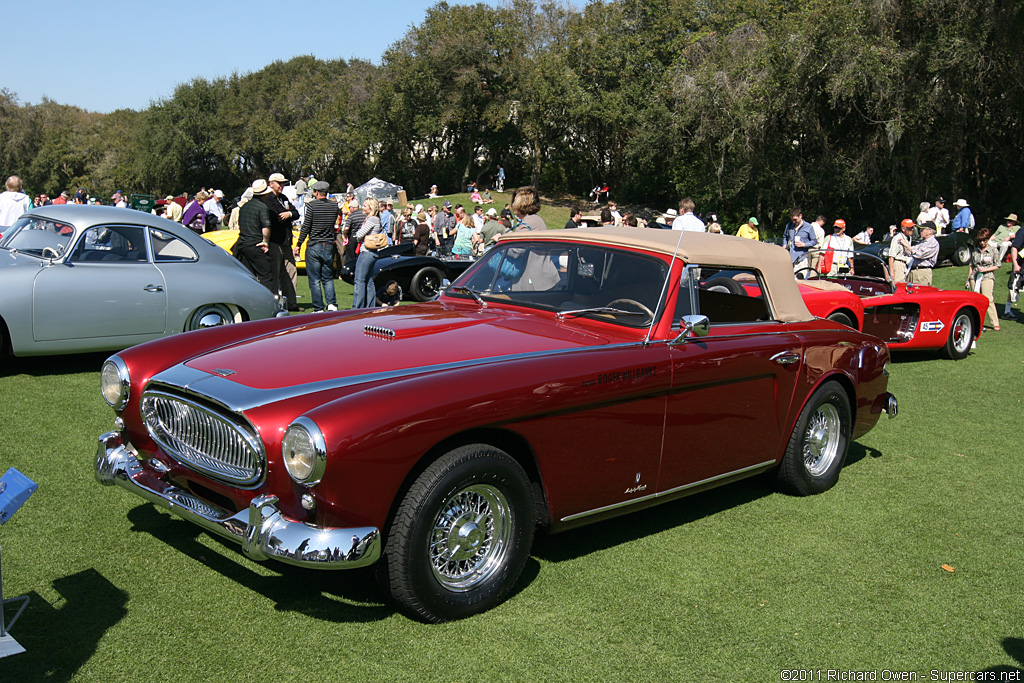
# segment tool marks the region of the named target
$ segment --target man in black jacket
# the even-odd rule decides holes
[[[287,310],[298,311],[297,298],[293,281],[287,268],[286,261],[294,263],[291,246],[292,238],[292,226],[299,216],[298,211],[282,193],[283,185],[289,182],[281,173],[274,173],[267,179],[271,192],[260,197],[270,211],[271,220],[270,247],[269,253],[274,279],[286,302]]]
[[[271,221],[269,210],[259,197],[272,193],[264,179],[255,180],[251,187],[253,197],[241,204],[238,214],[239,237],[232,251],[242,263],[246,265],[256,276],[260,283],[276,294],[278,290],[274,281],[271,263],[268,253]]]

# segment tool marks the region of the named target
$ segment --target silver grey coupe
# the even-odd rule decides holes
[[[0,352],[21,356],[115,350],[183,331],[273,317],[281,313],[279,298],[262,285],[235,258],[178,223],[131,209],[71,204],[39,207],[23,215],[12,226],[0,230]]]

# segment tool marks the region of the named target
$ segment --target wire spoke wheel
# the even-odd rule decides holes
[[[811,476],[816,477],[820,476],[829,469],[839,453],[841,430],[840,417],[834,405],[826,403],[818,407],[808,422],[803,445],[803,459],[808,472]]]
[[[450,590],[465,590],[489,578],[498,567],[502,566],[511,530],[508,501],[498,489],[487,485],[475,485],[457,492],[444,502],[434,522],[430,545],[430,562],[436,579]]]
[[[824,492],[836,483],[845,460],[853,424],[850,399],[841,385],[834,380],[825,383],[816,390],[802,410],[792,432],[777,473],[778,482],[784,490],[795,495],[805,496]]]

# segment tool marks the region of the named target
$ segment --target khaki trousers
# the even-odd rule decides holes
[[[931,268],[918,268],[911,270],[908,276],[908,282],[915,284],[928,286],[932,286],[932,277],[933,273]]]

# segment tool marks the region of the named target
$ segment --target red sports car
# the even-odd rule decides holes
[[[988,304],[986,297],[976,292],[939,289],[935,287],[893,282],[884,263],[873,255],[857,252],[854,262],[854,275],[849,274],[825,277],[817,275],[798,281],[801,293],[809,310],[816,316],[830,319],[881,338],[894,350],[938,350],[946,357],[959,360],[967,356],[974,341],[979,337]]]
[[[403,610],[425,621],[443,621],[482,612],[507,597],[527,560],[537,526],[556,532],[639,509],[764,472],[772,472],[783,489],[800,496],[825,491],[837,482],[850,442],[874,427],[882,413],[895,416],[897,402],[887,391],[889,351],[880,339],[811,315],[800,295],[787,253],[777,247],[732,237],[628,228],[519,232],[505,236],[433,303],[317,314],[211,329],[135,347],[113,356],[102,366],[102,396],[116,410],[115,430],[100,436],[95,466],[99,482],[119,486],[216,534],[238,542],[248,557],[323,569],[343,569],[376,563],[383,588]],[[756,284],[759,296],[718,291],[701,284],[715,277]]]

